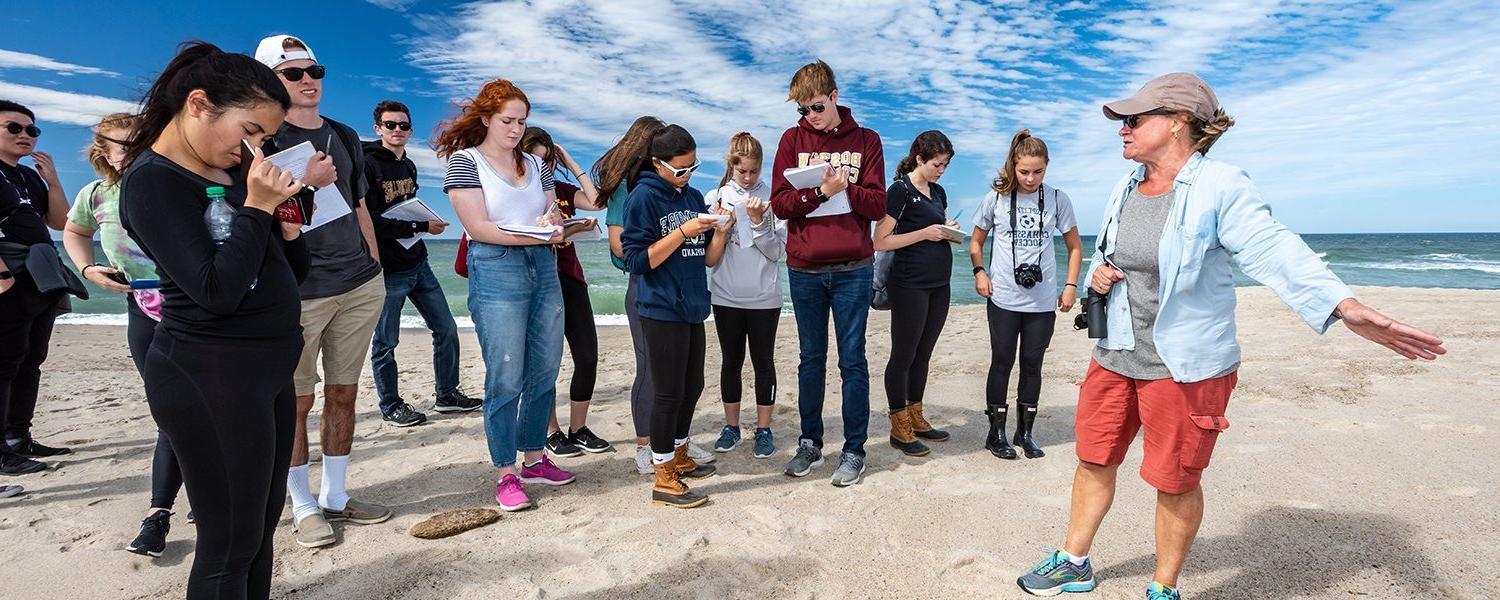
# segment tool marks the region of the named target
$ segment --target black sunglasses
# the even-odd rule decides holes
[[[818,102],[808,106],[798,106],[797,111],[801,116],[806,116],[811,112],[821,113],[825,111],[826,107],[825,102]]]
[[[403,121],[388,121],[381,121],[380,124],[384,129],[391,130],[399,129],[402,131],[411,131],[411,123]]]
[[[305,74],[315,80],[322,80],[326,74],[326,66],[316,64],[308,67],[292,67],[276,70],[276,72],[281,74],[289,81],[293,82],[300,81]]]
[[[7,122],[5,126],[6,130],[13,135],[20,135],[23,131],[32,138],[39,138],[41,134],[42,130],[34,124],[27,125],[23,125],[13,122]]]
[[[1132,115],[1124,116],[1121,120],[1125,127],[1132,129],[1137,127],[1142,116],[1153,115],[1166,115],[1171,113],[1164,109],[1154,109],[1154,110]]]

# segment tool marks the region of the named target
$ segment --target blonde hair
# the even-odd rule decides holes
[[[1000,170],[992,187],[999,194],[1009,194],[1017,187],[1016,164],[1021,157],[1040,157],[1045,163],[1050,163],[1047,145],[1040,139],[1032,136],[1029,129],[1024,129],[1015,134],[1010,144],[1007,157]]]
[[[757,164],[763,163],[763,149],[761,143],[749,133],[741,131],[731,137],[725,161],[726,168],[718,187],[726,185],[732,176],[734,168],[743,161],[752,161]]]
[[[828,64],[821,60],[817,60],[800,68],[794,75],[790,83],[788,100],[800,102],[809,100],[821,94],[832,95],[837,88],[834,72]]]
[[[108,184],[118,184],[124,174],[108,162],[109,149],[107,144],[112,141],[123,146],[131,137],[142,121],[138,115],[120,112],[104,116],[94,128],[90,143],[84,150],[85,158],[97,175],[105,179]],[[123,132],[127,135],[106,136],[105,132]]]
[[[1222,107],[1215,111],[1213,120],[1206,122],[1198,118],[1189,116],[1188,125],[1189,137],[1193,145],[1192,150],[1206,155],[1210,149],[1223,134],[1235,124],[1235,120],[1227,114]]]

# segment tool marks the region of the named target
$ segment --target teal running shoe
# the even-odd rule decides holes
[[[726,425],[722,430],[720,435],[713,448],[714,452],[725,453],[733,450],[741,443],[741,433],[739,428],[728,426]]]
[[[1017,579],[1018,586],[1028,593],[1038,596],[1053,596],[1066,592],[1092,592],[1096,586],[1090,561],[1086,558],[1083,565],[1074,565],[1063,551],[1055,550],[1049,556],[1038,563],[1028,572]]]
[[[1153,581],[1148,587],[1146,596],[1147,600],[1180,600],[1180,594],[1178,590],[1163,585]]]

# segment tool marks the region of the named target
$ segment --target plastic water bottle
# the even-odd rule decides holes
[[[204,217],[209,232],[216,245],[221,245],[230,237],[235,210],[225,199],[225,191],[223,187],[214,186],[205,189],[210,201]]]

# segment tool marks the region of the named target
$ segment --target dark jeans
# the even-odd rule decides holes
[[[591,400],[596,381],[599,355],[597,334],[587,284],[565,275],[559,275],[564,305],[564,334],[573,362],[574,368],[570,388],[570,400],[576,402],[586,402]]]
[[[889,285],[887,289],[891,302],[891,347],[889,361],[883,374],[889,409],[893,412],[923,401],[931,357],[949,311],[950,287],[946,285],[934,288],[917,289]]]
[[[716,332],[723,356],[721,370],[721,393],[723,402],[729,404],[740,404],[742,393],[742,369],[745,357],[747,341],[754,372],[756,406],[771,406],[775,404],[776,378],[774,359],[775,338],[781,312],[779,308],[765,309],[746,309],[715,305],[711,308],[715,317]]]
[[[1056,312],[1028,313],[1007,310],[986,302],[992,354],[986,389],[986,401],[989,406],[1006,406],[1011,371],[1016,361],[1019,342],[1020,368],[1018,387],[1018,405],[1036,407],[1040,397],[1042,363],[1054,331]]]
[[[151,478],[151,494],[150,507],[170,510],[174,506],[176,497],[182,486],[182,474],[169,438],[159,428],[153,456]],[[144,378],[146,356],[155,335],[157,322],[140,310],[132,294],[127,296],[127,312],[128,316],[127,341],[131,357],[140,375]]]
[[[5,440],[29,438],[38,396],[41,375],[40,367],[47,357],[60,292],[40,293],[28,275],[19,274],[11,289],[0,295],[0,422]],[[0,448],[0,452],[8,452],[5,448]]]
[[[435,392],[439,398],[458,389],[459,377],[458,361],[459,357],[458,329],[443,291],[426,260],[420,266],[406,271],[385,273],[386,300],[372,340],[371,353],[372,370],[381,413],[388,414],[402,401],[399,395],[398,370],[394,352],[399,342],[401,312],[409,297],[432,333]]]
[[[704,388],[704,365],[706,346],[705,329],[703,323],[663,321],[642,317],[640,321],[650,358],[651,372],[655,393],[650,422],[650,445],[653,453],[666,454],[675,451],[675,440],[688,437],[694,410]]]
[[[822,448],[824,431],[822,417],[825,393],[829,314],[832,314],[839,358],[838,364],[842,381],[842,415],[845,441],[843,451],[863,455],[869,420],[869,379],[865,348],[865,338],[872,283],[873,267],[866,266],[855,270],[829,273],[811,273],[789,270],[789,289],[798,328],[800,355],[798,374],[801,439],[811,440],[818,448]]]

